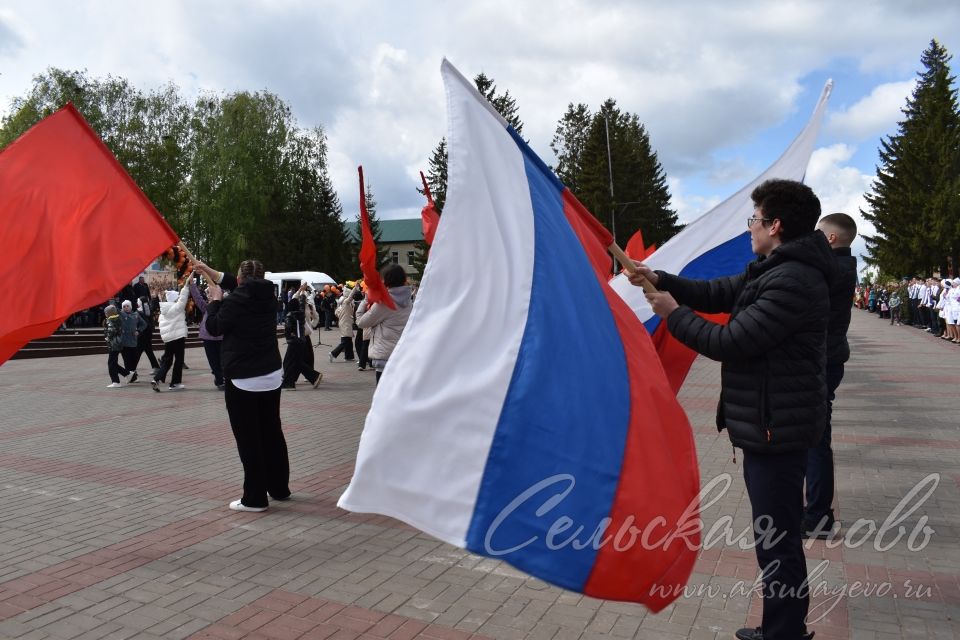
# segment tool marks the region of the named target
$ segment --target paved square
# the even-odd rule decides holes
[[[187,350],[186,391],[156,394],[144,382],[108,391],[105,355],[13,361],[0,366],[0,638],[279,638],[524,638],[534,640],[589,638],[730,638],[736,628],[759,621],[759,600],[750,593],[756,570],[753,552],[737,546],[749,527],[749,506],[728,439],[712,425],[720,378],[718,364],[698,359],[680,395],[695,431],[703,483],[730,483],[703,512],[706,543],[685,594],[659,615],[648,614],[642,606],[596,600],[556,589],[496,561],[470,555],[386,517],[348,514],[335,506],[351,475],[357,444],[374,386],[372,374],[347,363],[328,364],[325,347],[318,347],[316,360],[326,378],[318,391],[303,382],[295,392],[284,392],[280,409],[290,452],[294,499],[262,514],[236,514],[225,506],[240,495],[241,469],[222,403],[200,349]],[[835,405],[834,439],[837,473],[837,513],[844,526],[845,543],[809,542],[808,559],[815,596],[810,619],[818,638],[960,638],[960,392],[960,347],[855,309],[851,329],[852,356]]]

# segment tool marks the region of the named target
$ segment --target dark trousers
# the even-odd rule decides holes
[[[145,354],[150,364],[153,369],[158,369],[160,366],[158,361],[152,350],[153,329],[151,328],[141,333],[138,337],[137,355],[133,365],[136,370],[141,355]]]
[[[341,336],[340,344],[329,353],[335,358],[339,356],[341,353],[345,352],[345,358],[348,362],[354,359],[354,353],[353,338]]]
[[[330,332],[333,322],[334,314],[331,310],[327,309],[323,309],[324,321],[325,330]]]
[[[844,364],[828,364],[826,368],[827,395],[827,418],[824,433],[817,445],[808,451],[806,475],[806,501],[805,526],[812,529],[827,515],[826,527],[832,526],[834,515],[832,504],[835,489],[834,466],[832,447],[832,406],[836,393],[844,374]]]
[[[249,392],[241,390],[228,380],[225,389],[225,403],[244,472],[242,504],[251,507],[268,507],[267,493],[276,499],[283,499],[289,496],[289,464],[287,448],[281,427],[280,412],[280,389],[263,392]]]
[[[315,358],[313,341],[311,335],[307,335],[303,337],[304,343],[303,356],[305,362],[309,368],[311,370],[315,369]]]
[[[127,371],[132,372],[136,370],[138,358],[138,351],[137,347],[130,347],[124,346],[121,351],[124,367]]]
[[[204,349],[210,367],[215,379],[215,385],[219,387],[224,384],[221,363],[221,349],[222,341],[218,340],[203,340]]]
[[[287,349],[283,361],[283,386],[288,387],[294,386],[301,373],[312,385],[320,374],[306,361],[305,353],[308,349],[306,341],[303,339],[297,339],[287,343]],[[312,353],[312,348],[309,349]]]
[[[808,452],[800,451],[778,454],[762,454],[744,451],[743,474],[752,510],[758,564],[763,577],[763,593],[762,632],[765,640],[800,639],[805,632],[805,621],[809,606],[809,590],[806,584],[807,572],[802,542],[803,482]],[[773,529],[760,540],[759,536],[763,528]]]
[[[155,379],[160,382],[165,381],[166,376],[172,365],[173,370],[170,384],[180,384],[182,380],[182,372],[184,361],[185,338],[182,338],[165,343],[165,349],[160,361],[160,367]]]
[[[364,368],[370,365],[368,357],[369,340],[364,340],[363,329],[358,329],[354,338],[354,343],[359,367]]]
[[[120,383],[119,376],[126,376],[130,373],[128,370],[119,366],[118,362],[121,351],[110,351],[108,354],[108,375],[113,383]]]
[[[914,298],[909,298],[909,305],[911,320],[911,324],[915,326],[921,326],[921,320],[919,314],[918,299]]]
[[[901,322],[901,310],[900,306],[891,308],[891,320],[890,324],[899,323]]]

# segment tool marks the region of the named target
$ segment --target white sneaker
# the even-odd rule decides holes
[[[117,382],[116,383],[112,383],[105,388],[109,389],[120,388],[123,386],[121,383]]]
[[[243,504],[241,499],[233,501],[228,505],[231,510],[247,512],[265,512],[267,509],[267,507],[250,507]]]
[[[175,391],[182,390],[186,387],[185,386],[184,384],[173,384],[169,385],[169,391]]]

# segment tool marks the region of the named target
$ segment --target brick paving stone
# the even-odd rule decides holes
[[[225,504],[239,495],[241,472],[219,391],[214,390],[201,350],[188,349],[184,393],[157,394],[141,383],[108,392],[102,356],[7,362],[0,370],[0,488],[6,514],[0,525],[0,638],[357,638],[514,638],[558,640],[601,637],[728,638],[736,628],[759,619],[759,600],[749,594],[756,572],[754,552],[737,544],[749,540],[750,512],[738,461],[733,463],[729,440],[712,425],[719,386],[719,365],[699,359],[679,395],[693,427],[704,487],[716,478],[729,485],[703,513],[705,542],[686,592],[659,615],[633,604],[601,601],[557,589],[498,562],[455,549],[390,518],[342,512],[334,504],[351,477],[360,432],[373,389],[372,377],[345,365],[316,360],[326,379],[317,391],[305,386],[282,397],[281,410],[290,453],[293,501],[273,504],[265,514],[235,514]],[[813,628],[822,638],[960,637],[960,473],[955,471],[960,434],[955,390],[960,352],[922,332],[889,324],[855,309],[850,334],[852,353],[834,408],[834,444],[842,544],[808,543],[808,568],[823,567],[813,582]],[[930,483],[911,500],[922,505],[893,522],[898,504],[924,481]],[[882,536],[875,531],[886,521],[891,525]]]

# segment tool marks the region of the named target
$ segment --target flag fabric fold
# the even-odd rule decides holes
[[[598,268],[604,234],[590,223],[590,215],[466,79],[445,60],[442,66],[449,113],[449,186],[444,210],[443,241],[433,247],[412,313],[375,393],[360,442],[354,476],[338,505],[352,511],[381,513],[401,520],[447,542],[508,563],[545,581],[596,597],[634,601],[659,611],[679,595],[693,567],[699,545],[699,481],[695,448],[688,420],[670,388],[644,326],[608,285],[609,258]]]
[[[396,309],[396,305],[389,293],[381,277],[378,269],[376,244],[371,229],[368,211],[366,205],[363,171],[362,167],[358,167],[360,194],[361,238],[361,248],[359,254],[359,260],[368,304],[382,303],[391,309]]]
[[[685,227],[643,261],[651,268],[695,279],[711,279],[740,273],[753,258],[746,221],[753,213],[750,193],[762,182],[775,178],[803,181],[833,86],[832,80],[827,80],[810,120],[781,156],[760,175],[736,193]],[[630,284],[626,275],[620,274],[610,283],[613,288],[634,311],[650,332],[672,387],[678,392],[697,354],[671,336],[666,326],[653,312],[641,289]],[[725,323],[729,318],[727,314],[701,315],[715,322]]]
[[[74,312],[103,302],[127,284],[169,246],[177,242],[177,236],[76,109],[70,103],[26,132],[0,152],[0,236],[6,254],[0,270],[0,290],[4,295],[5,311],[0,316],[0,365],[32,339],[47,337]]]

